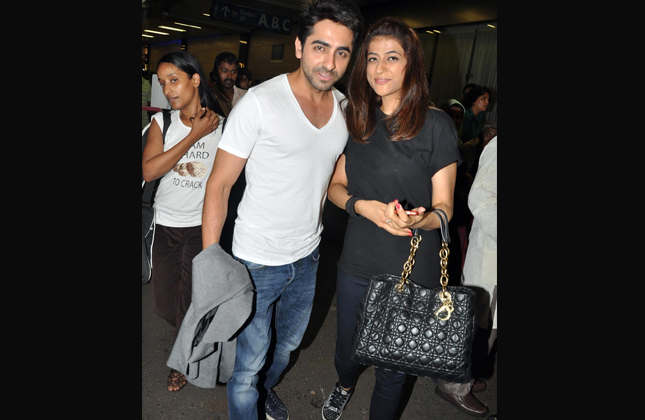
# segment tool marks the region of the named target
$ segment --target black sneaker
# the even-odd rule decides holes
[[[273,390],[267,390],[268,392],[265,404],[265,411],[267,420],[288,420],[289,416],[287,408]]]
[[[354,390],[348,391],[343,390],[338,382],[334,388],[324,404],[322,410],[322,416],[323,420],[336,420],[340,418],[345,407]]]

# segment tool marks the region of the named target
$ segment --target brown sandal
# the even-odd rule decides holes
[[[172,392],[176,392],[182,390],[185,386],[187,382],[186,377],[180,372],[174,369],[171,369],[170,373],[167,380],[168,390]],[[171,387],[175,388],[177,389],[171,389]]]

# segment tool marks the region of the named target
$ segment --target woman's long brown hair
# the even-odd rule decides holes
[[[375,107],[380,107],[382,103],[381,97],[376,94],[367,81],[366,69],[367,65],[367,56],[370,43],[374,37],[382,36],[396,39],[402,46],[407,62],[401,90],[401,100],[399,106],[386,120],[390,139],[394,141],[409,140],[418,134],[424,125],[426,116],[430,103],[428,84],[424,69],[424,57],[421,43],[415,31],[408,26],[403,20],[392,17],[386,17],[376,22],[368,31],[360,47],[354,67],[349,80],[347,91],[349,101],[346,111],[346,119],[348,130],[356,142],[365,143],[373,133],[377,124],[376,119]]]

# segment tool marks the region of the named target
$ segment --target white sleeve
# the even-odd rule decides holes
[[[263,118],[261,109],[256,96],[251,92],[247,92],[234,107],[229,115],[225,125],[223,134],[218,147],[241,158],[247,159],[250,155],[259,137]]]

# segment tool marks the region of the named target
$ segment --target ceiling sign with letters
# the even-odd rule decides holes
[[[291,19],[286,17],[275,15],[271,13],[255,9],[229,3],[217,0],[213,0],[210,18],[220,20],[226,21],[237,24],[259,28],[289,35],[291,34]]]

